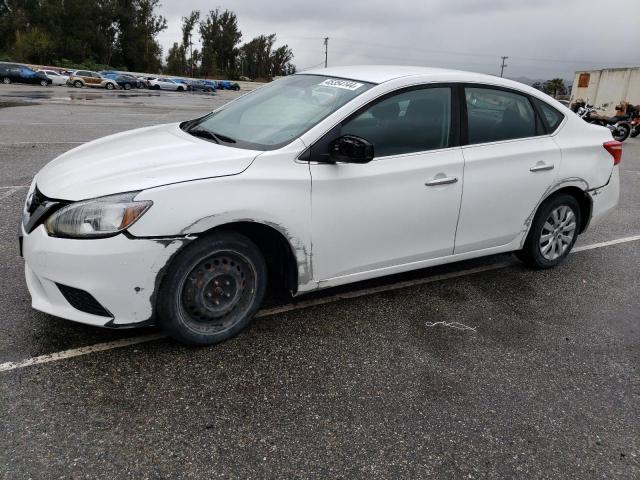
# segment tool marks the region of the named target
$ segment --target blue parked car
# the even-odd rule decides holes
[[[215,92],[218,87],[216,81],[212,80],[208,80],[204,79],[206,80],[198,80],[198,83],[204,87],[204,91],[209,92]]]
[[[37,72],[30,68],[19,64],[1,63],[0,66],[0,81],[5,84],[9,84],[13,82],[18,83],[38,84],[42,86],[49,86],[53,82],[43,72]]]
[[[238,83],[229,81],[227,80],[220,80],[216,81],[218,85],[217,88],[219,89],[228,90],[232,90],[236,91],[240,90],[240,87]]]

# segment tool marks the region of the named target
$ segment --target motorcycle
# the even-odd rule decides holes
[[[602,108],[596,109],[595,107],[587,102],[579,102],[583,105],[578,104],[576,112],[578,116],[587,122],[590,123],[606,127],[610,130],[614,139],[621,142],[625,141],[631,135],[632,127],[628,115],[622,116],[615,116],[611,117],[599,114],[598,111],[605,110]]]
[[[632,138],[637,137],[640,133],[640,105],[636,105],[634,108],[634,113],[632,114],[631,125],[631,131],[630,135]]]

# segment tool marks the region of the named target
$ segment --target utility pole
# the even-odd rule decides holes
[[[504,69],[508,66],[505,62],[505,60],[509,58],[508,56],[503,56],[501,57],[502,61],[500,77],[503,77]]]
[[[324,39],[325,53],[325,68],[327,68],[328,50],[328,43],[329,37],[325,37]]]

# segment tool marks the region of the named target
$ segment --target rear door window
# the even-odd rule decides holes
[[[536,115],[528,97],[514,92],[488,87],[465,87],[465,93],[467,113],[468,139],[468,144],[475,144],[524,138],[536,136],[539,131],[536,127]]]

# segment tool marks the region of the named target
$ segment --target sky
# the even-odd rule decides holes
[[[237,15],[243,43],[260,34],[277,33],[277,46],[287,44],[292,48],[297,71],[324,65],[324,37],[328,37],[328,66],[372,64],[402,64],[451,68],[500,75],[501,56],[508,56],[504,75],[513,78],[547,79],[557,77],[573,80],[574,71],[610,67],[640,66],[640,0],[451,0],[325,0],[319,1],[297,0],[237,0],[217,3],[205,0],[163,0],[160,13],[167,18],[168,28],[157,36],[165,52],[181,37],[181,18],[193,10],[200,10],[202,15],[217,7],[234,11]],[[195,31],[194,42],[200,38]]]

